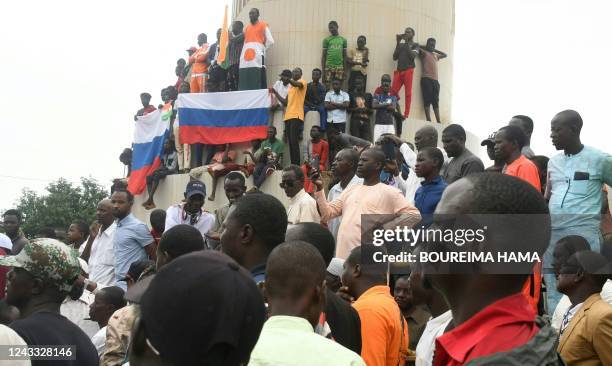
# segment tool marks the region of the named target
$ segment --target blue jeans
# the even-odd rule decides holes
[[[323,103],[320,105],[316,106],[312,109],[309,107],[305,105],[304,108],[304,114],[315,110],[319,112],[320,120],[320,127],[322,131],[326,131],[327,117],[327,112]],[[303,124],[302,126],[302,131],[303,129]]]
[[[551,232],[551,237],[550,244],[545,253],[543,258],[544,278],[546,284],[547,304],[547,309],[549,314],[553,313],[562,296],[557,290],[556,284],[557,284],[556,278],[552,271],[553,254],[554,248],[557,242],[566,236],[575,235],[581,236],[586,239],[590,246],[591,250],[599,253],[601,250],[601,236],[599,227],[573,227],[575,228],[553,229]],[[552,273],[546,273],[547,271]]]

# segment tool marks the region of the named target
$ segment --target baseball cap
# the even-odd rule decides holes
[[[34,276],[46,280],[44,281],[56,286],[63,291],[70,291],[74,281],[80,273],[81,267],[78,260],[78,252],[73,248],[55,239],[45,238],[35,239],[26,244],[19,254],[15,256],[0,256],[0,265],[22,268]]]
[[[493,132],[493,133],[489,135],[486,139],[481,142],[481,146],[486,146],[490,144],[494,145],[495,143],[495,137],[497,132]]]
[[[149,342],[159,353],[160,357],[178,365],[198,364],[213,350],[226,349],[224,364],[239,364],[246,361],[257,341],[266,316],[266,311],[262,295],[249,273],[232,259],[224,254],[214,251],[199,251],[179,257],[163,267],[154,277],[140,301],[141,315]]]
[[[197,48],[193,46],[189,48],[185,51],[192,52],[196,52],[197,50]]]
[[[337,277],[340,277],[342,273],[343,269],[344,260],[340,258],[333,258],[327,268],[327,272]]]
[[[188,198],[192,197],[194,195],[198,194],[202,195],[206,198],[206,187],[204,183],[200,181],[194,180],[192,180],[187,184],[185,192],[185,197]]]
[[[281,76],[292,77],[292,73],[291,70],[287,69],[284,69],[279,76]]]
[[[10,250],[12,250],[12,242],[8,236],[2,233],[0,233],[0,247]]]

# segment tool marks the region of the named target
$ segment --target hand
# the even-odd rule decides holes
[[[342,286],[336,293],[339,297],[346,301],[350,303],[351,303],[356,300],[355,299],[354,297],[350,295],[349,290],[347,286]]]
[[[323,183],[319,173],[316,169],[313,169],[312,174],[311,172],[310,178],[311,182],[315,185],[316,189],[316,191],[319,191],[323,189]]]
[[[397,34],[396,36],[396,40],[398,43],[403,39],[404,35],[405,34]]]
[[[394,176],[400,175],[399,174],[399,168],[397,162],[394,160],[390,160],[385,163],[384,170],[390,173]]]
[[[96,220],[90,227],[90,235],[91,237],[95,237],[98,235],[100,226],[101,226]]]
[[[269,88],[268,89],[269,93],[274,93],[275,91],[276,90],[272,87],[271,87]]]
[[[75,286],[84,286],[85,277],[82,275],[80,273],[74,283]]]

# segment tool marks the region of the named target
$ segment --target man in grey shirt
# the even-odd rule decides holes
[[[482,161],[465,147],[466,135],[465,130],[459,124],[451,124],[443,130],[442,137],[443,147],[449,158],[452,158],[442,174],[444,180],[449,184],[457,180],[470,174],[484,172],[484,166]]]
[[[514,115],[507,125],[514,126],[518,126],[523,131],[527,138],[526,142],[521,151],[521,154],[530,159],[536,155],[530,147],[530,142],[532,133],[534,128],[533,121],[530,117],[523,115]]]

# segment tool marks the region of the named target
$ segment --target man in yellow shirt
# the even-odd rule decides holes
[[[306,81],[302,79],[302,72],[301,68],[295,68],[292,72],[292,79],[289,80],[290,86],[287,97],[283,98],[274,88],[269,88],[270,92],[275,94],[277,98],[286,108],[284,119],[285,123],[285,129],[289,132],[287,133],[290,152],[290,156],[291,164],[300,165],[299,132],[303,129],[304,117],[304,103],[307,89],[307,85]]]

